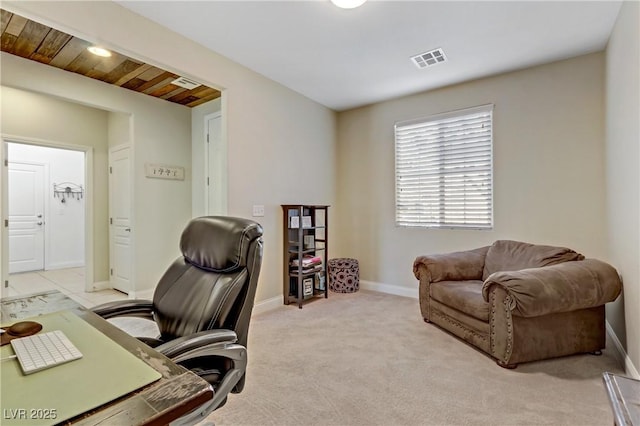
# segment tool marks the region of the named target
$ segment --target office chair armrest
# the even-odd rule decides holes
[[[216,347],[223,347],[227,344],[231,344],[237,342],[237,335],[233,330],[220,329],[208,330],[196,333],[188,336],[184,336],[167,342],[154,348],[154,349],[176,362],[182,361],[188,358],[195,358],[200,356],[217,355],[210,352]]]
[[[125,300],[110,302],[95,306],[91,310],[98,315],[106,319],[118,317],[136,317],[151,320],[153,320],[153,305],[151,300],[133,299],[131,300]]]
[[[231,361],[231,367],[226,371],[222,380],[216,386],[213,399],[199,408],[171,423],[171,426],[191,425],[203,420],[210,413],[225,403],[228,395],[242,378],[246,372],[247,360],[247,351],[245,347],[237,343],[237,334],[231,330],[219,329],[205,331],[173,340],[154,348],[178,364],[187,363],[201,357],[221,357]]]

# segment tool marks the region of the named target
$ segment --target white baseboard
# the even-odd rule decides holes
[[[155,288],[143,290],[137,291],[131,291],[127,294],[129,299],[139,299],[152,300]],[[102,281],[93,283],[92,287],[92,291],[98,291],[108,289],[113,289],[114,287],[112,286],[110,281]]]
[[[363,290],[367,290],[413,298],[418,298],[418,291],[417,287],[414,289],[399,286],[380,283],[370,281],[360,280],[360,286]],[[254,306],[252,315],[260,314],[266,312],[274,310],[283,305],[283,300],[282,296],[278,296],[258,302]]]
[[[65,262],[51,263],[46,265],[45,270],[54,270],[61,269],[74,268],[85,267],[85,262],[81,260],[77,261],[71,261]]]
[[[608,336],[613,344],[613,354],[615,358],[616,358],[620,365],[624,367],[626,374],[636,379],[640,379],[640,375],[637,369],[633,364],[617,336],[608,322],[606,322],[606,331]]]
[[[133,291],[129,292],[128,297],[130,299],[135,299],[152,300],[154,294],[155,288],[151,288],[151,289],[142,290],[138,291]]]
[[[257,302],[254,306],[252,313],[252,316],[255,315],[274,310],[278,308],[283,305],[283,300],[282,296],[277,296],[263,301]]]
[[[418,299],[418,286],[411,288],[400,286],[387,284],[364,280],[360,280],[360,285],[361,289],[396,295],[400,296],[413,298]]]
[[[101,281],[99,282],[94,282],[92,285],[92,290],[94,291],[98,291],[112,288],[110,282],[108,281]]]

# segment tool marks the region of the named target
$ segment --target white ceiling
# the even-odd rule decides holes
[[[605,47],[621,5],[621,1],[508,1],[418,1],[370,0],[358,9],[344,10],[333,6],[329,0],[237,1],[166,1],[118,2],[126,7],[326,106],[339,111],[409,94],[601,50]],[[420,70],[410,61],[410,57],[438,47],[444,50],[448,62]]]

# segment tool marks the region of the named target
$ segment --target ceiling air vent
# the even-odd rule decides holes
[[[446,57],[443,50],[440,48],[438,48],[433,50],[411,57],[411,59],[417,67],[421,69],[425,68],[442,63],[446,61]]]
[[[180,77],[175,80],[171,82],[171,84],[179,86],[189,90],[191,90],[201,85],[201,84],[187,78],[183,77]]]

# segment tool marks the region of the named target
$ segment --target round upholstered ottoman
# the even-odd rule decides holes
[[[337,258],[328,260],[329,290],[340,293],[348,293],[357,292],[359,288],[359,267],[358,260],[350,258]]]

